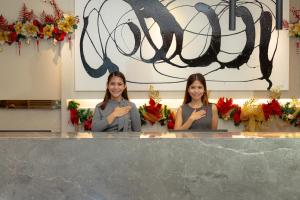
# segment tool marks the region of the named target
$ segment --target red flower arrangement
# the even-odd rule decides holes
[[[91,116],[86,120],[85,120],[83,124],[84,126],[84,130],[91,130],[92,128],[92,116]]]
[[[167,117],[169,118],[167,124],[168,129],[174,129],[175,123],[175,117],[174,112],[170,112],[169,116]]]
[[[255,98],[247,102],[241,107],[233,103],[232,98],[225,98],[223,97],[219,99],[216,105],[218,110],[219,118],[226,120],[233,120],[235,125],[239,125],[241,122],[245,123],[245,127],[249,126],[251,120],[255,123],[261,124],[267,122],[271,116],[278,116],[284,121],[290,123],[290,124],[300,128],[300,102],[295,99],[290,102],[287,102],[285,105],[281,106],[278,100],[280,97],[280,91],[276,90],[271,91],[270,99],[271,99],[268,103],[262,104],[255,104]],[[248,131],[255,131],[256,129],[251,130],[249,128]]]
[[[70,113],[70,121],[73,125],[77,125],[79,124],[78,109],[78,108],[80,104],[74,101],[70,101],[68,104],[68,109]]]
[[[20,12],[18,20],[11,24],[10,25],[4,16],[0,15],[0,45],[4,44],[6,43],[10,45],[14,43],[17,43],[19,50],[19,55],[22,44],[22,41],[26,41],[27,44],[33,38],[36,42],[37,46],[39,46],[39,39],[53,39],[55,44],[62,41],[67,37],[70,43],[71,39],[71,35],[77,27],[79,21],[78,17],[70,15],[64,14],[58,7],[55,0],[49,0],[50,5],[54,8],[54,15],[47,14],[43,11],[39,18],[34,14],[33,10],[29,11],[25,4],[23,6]]]
[[[93,114],[91,110],[89,109],[79,109],[79,106],[80,104],[74,101],[70,101],[68,104],[68,109],[70,112],[70,122],[76,127],[80,126],[78,125],[83,125],[84,130],[91,130],[92,126],[92,122]]]
[[[265,119],[266,120],[268,120],[269,119],[271,115],[275,115],[280,116],[282,115],[282,109],[279,103],[276,99],[272,99],[271,101],[266,104],[262,104],[262,108],[264,113]]]
[[[221,97],[218,101],[216,105],[218,112],[219,118],[221,118],[225,120],[233,119],[236,126],[240,124],[241,122],[241,117],[240,119],[241,113],[241,107],[236,104],[233,104],[233,102],[232,98],[227,98]]]
[[[150,98],[149,103],[149,105],[145,105],[144,108],[145,109],[141,109],[141,113],[145,120],[149,121],[152,125],[156,122],[160,120],[162,116],[162,111],[161,113],[162,107],[163,106],[159,103],[156,103],[153,98]]]
[[[146,104],[140,107],[139,106],[139,111],[141,118],[142,125],[147,123],[146,122],[146,121],[150,122],[151,125],[156,124],[154,123],[159,122],[162,126],[167,125],[168,129],[174,129],[175,121],[174,113],[165,105],[160,104],[159,102],[154,100],[154,98],[150,97],[149,104],[150,105],[146,105]]]

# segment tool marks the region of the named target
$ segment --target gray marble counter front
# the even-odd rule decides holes
[[[96,133],[0,133],[0,200],[222,200],[300,200],[300,144],[299,133],[214,133],[143,133],[112,134]]]

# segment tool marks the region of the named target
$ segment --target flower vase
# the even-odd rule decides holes
[[[159,122],[155,122],[154,124],[149,123],[151,122],[146,121],[146,124],[142,125],[142,132],[168,132],[168,129],[166,125],[162,126]]]
[[[240,126],[235,126],[233,120],[229,120],[219,119],[218,122],[218,129],[224,129],[229,131],[227,132],[239,132],[243,131],[244,127],[243,124],[238,125]]]
[[[74,124],[75,132],[83,132],[84,130],[83,124]]]

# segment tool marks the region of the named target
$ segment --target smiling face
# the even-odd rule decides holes
[[[108,88],[110,95],[111,93],[111,99],[117,100],[121,100],[123,91],[125,90],[126,86],[124,82],[123,83],[123,79],[117,76],[113,76],[109,82],[107,86],[107,90]]]
[[[192,100],[195,101],[203,100],[202,99],[202,97],[205,91],[204,85],[198,80],[196,80],[189,86],[188,91],[189,95],[190,95]]]

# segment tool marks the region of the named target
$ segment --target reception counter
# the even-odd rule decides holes
[[[9,132],[0,134],[0,200],[220,200],[300,200],[300,132],[264,133],[186,133],[182,132],[166,133],[127,133],[121,134],[99,133],[18,133]]]

